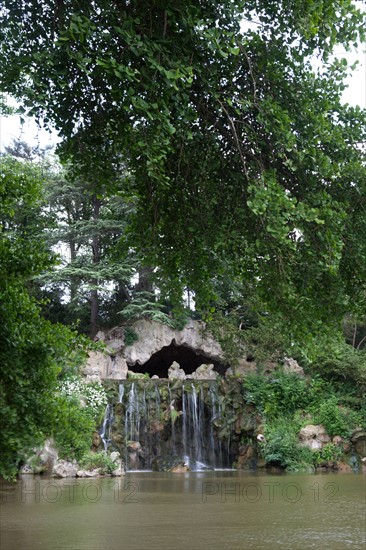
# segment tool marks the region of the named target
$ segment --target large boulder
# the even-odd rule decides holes
[[[255,465],[256,460],[257,456],[255,448],[251,443],[246,445],[240,445],[237,458],[236,468],[239,470],[243,470],[252,469]]]
[[[85,367],[83,369],[83,373],[87,381],[97,381],[106,378],[107,373],[108,369],[109,360],[110,360],[109,356],[99,351],[90,351],[87,360]]]
[[[245,358],[240,358],[238,364],[234,367],[229,367],[226,371],[225,376],[234,376],[242,378],[245,378],[246,375],[250,373],[255,373],[257,369],[257,365],[255,361],[249,361]]]
[[[284,360],[283,367],[283,371],[288,374],[295,374],[300,377],[304,378],[305,374],[303,368],[299,365],[297,361],[292,358],[289,358],[285,357]]]
[[[109,355],[108,353],[104,353],[100,351],[90,351],[87,362],[83,370],[83,373],[87,381],[91,382],[106,379],[117,379],[119,380],[127,378],[128,367],[125,359],[120,355]]]
[[[219,374],[214,371],[214,365],[212,364],[201,364],[192,374],[192,375],[186,377],[189,378],[199,380],[216,380]]]
[[[362,457],[360,458],[365,458],[366,456],[366,431],[359,428],[353,432],[352,437],[351,435],[351,440],[354,446],[355,451]]]
[[[172,467],[168,470],[171,473],[185,473],[190,471],[190,469],[188,465],[183,462],[178,464],[177,464]]]
[[[34,454],[29,457],[26,463],[22,466],[21,471],[22,474],[29,474],[52,473],[54,466],[58,459],[58,453],[53,441],[49,438],[42,447],[34,449]]]
[[[61,478],[76,477],[79,469],[77,464],[75,463],[77,462],[71,462],[64,460],[58,460],[54,466],[53,471],[53,476],[56,477]]]
[[[178,379],[181,380],[185,380],[186,378],[186,374],[184,370],[180,368],[180,365],[176,362],[174,361],[171,365],[168,370],[168,378],[174,380]]]
[[[313,450],[320,450],[325,444],[330,442],[331,440],[325,429],[322,425],[305,425],[300,431],[299,438],[300,436],[300,444],[309,448]]]
[[[58,452],[52,439],[47,439],[39,455],[42,464],[45,465],[45,471],[51,473],[54,467],[54,466],[58,459]]]
[[[107,371],[106,378],[111,379],[116,379],[121,380],[127,378],[128,367],[126,361],[122,356],[118,355],[110,355]]]
[[[145,463],[145,458],[143,450],[141,446],[140,442],[134,441],[129,441],[127,444],[127,448],[129,460],[129,465],[130,469],[140,469],[144,467]]]
[[[110,459],[114,462],[115,466],[116,466],[111,475],[114,477],[120,477],[125,475],[125,466],[124,462],[121,458],[120,454],[116,451],[115,451],[110,454]]]
[[[176,330],[166,325],[149,320],[140,320],[133,324],[133,329],[139,339],[131,345],[124,348],[122,352],[123,356],[129,365],[137,364],[141,365],[147,362],[151,356],[165,347],[170,345],[174,342],[178,346],[183,346],[188,347],[194,350],[196,354],[201,354],[209,359],[222,362],[224,361],[224,354],[220,345],[210,334],[205,331],[206,326],[202,322],[190,320],[182,330]]]
[[[77,477],[86,478],[90,478],[99,477],[101,474],[101,469],[99,468],[98,468],[91,470],[87,470],[83,469],[77,470],[76,475]]]

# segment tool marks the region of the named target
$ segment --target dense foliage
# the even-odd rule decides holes
[[[248,376],[244,383],[244,395],[247,403],[252,403],[263,416],[266,440],[261,446],[261,454],[269,464],[274,464],[290,470],[309,469],[344,459],[344,450],[342,444],[329,443],[315,452],[299,444],[299,432],[302,427],[308,424],[322,425],[330,437],[338,436],[349,439],[356,428],[362,428],[366,423],[365,381],[366,369],[366,357],[360,354],[360,373],[352,376],[353,393],[346,387],[333,380],[327,380],[318,374],[306,379],[279,372],[266,376],[258,374]]]
[[[62,325],[52,325],[41,317],[39,308],[28,292],[27,281],[50,265],[50,256],[46,248],[35,234],[35,226],[27,220],[29,213],[40,201],[40,174],[37,167],[8,158],[1,158],[0,199],[1,224],[0,233],[0,259],[2,274],[0,281],[0,350],[1,380],[0,395],[2,446],[0,456],[0,473],[8,477],[14,475],[20,462],[31,447],[40,442],[61,423],[60,412],[54,393],[57,387],[58,376],[76,366],[84,354],[77,335]]]
[[[194,297],[197,314],[208,320],[226,349],[228,362],[234,364],[243,349],[260,364],[292,354],[333,386],[328,398],[315,384],[311,396],[305,382],[255,383],[251,393],[254,404],[279,426],[272,438],[292,447],[292,431],[284,438],[280,419],[300,407],[318,407],[318,418],[333,432],[347,432],[350,425],[339,406],[362,408],[358,389],[365,384],[364,353],[353,349],[337,335],[346,313],[354,326],[347,341],[361,350],[365,343],[366,267],[366,165],[365,161],[366,111],[340,102],[348,67],[346,60],[331,57],[336,45],[351,46],[364,39],[365,16],[351,0],[282,0],[168,1],[42,0],[3,0],[0,16],[0,90],[19,100],[24,115],[35,115],[40,125],[55,126],[62,139],[58,152],[65,168],[46,172],[26,146],[11,153],[24,158],[1,157],[0,202],[1,225],[0,232],[0,352],[2,385],[0,397],[4,426],[3,474],[12,475],[25,448],[56,428],[66,452],[85,453],[94,417],[90,407],[81,408],[79,397],[56,394],[58,376],[73,373],[81,357],[70,358],[70,349],[79,349],[75,334],[44,320],[34,297],[51,300],[43,306],[43,316],[69,324],[80,321],[79,328],[94,335],[99,326],[147,316],[179,327],[187,319],[182,296]],[[68,252],[55,268],[54,245]],[[346,384],[348,403],[340,389]],[[138,284],[130,281],[138,273]],[[171,308],[179,313],[172,319]]]
[[[298,327],[299,334],[352,310],[358,311],[365,305],[365,243],[358,237],[365,232],[365,167],[360,143],[365,143],[365,111],[340,104],[340,96],[348,62],[330,57],[336,43],[347,47],[364,38],[364,16],[350,0],[332,2],[328,0],[261,2],[249,0],[202,2],[115,2],[74,0],[69,2],[45,0],[16,3],[4,0],[0,34],[4,45],[0,55],[3,72],[1,88],[21,100],[26,113],[36,115],[42,124],[54,123],[64,140],[59,152],[72,161],[73,169],[87,179],[96,194],[114,190],[123,160],[128,172],[124,189],[137,200],[130,242],[142,251],[148,264],[159,268],[155,275],[170,288],[170,296],[180,298],[186,284],[195,291],[197,304],[206,307],[215,295],[216,281],[227,277],[233,282],[255,282],[254,291],[269,308],[280,311],[290,327]],[[321,58],[322,69],[314,70],[311,55]]]
[[[91,446],[92,434],[96,427],[101,424],[107,403],[107,398],[104,390],[100,383],[87,384],[74,375],[66,378],[59,386],[55,397],[60,413],[52,434],[57,445],[60,451],[61,456],[70,460],[75,458],[79,459],[89,452]]]

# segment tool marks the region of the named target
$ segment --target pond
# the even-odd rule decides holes
[[[273,475],[232,471],[176,473],[130,472],[124,478],[74,479],[57,480],[34,476],[22,476],[17,484],[1,483],[1,550],[212,550],[276,549],[303,550],[314,548],[334,550],[356,549],[365,550],[366,542],[366,476],[360,473],[350,474],[295,474]]]

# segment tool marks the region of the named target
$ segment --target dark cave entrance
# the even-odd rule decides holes
[[[171,344],[162,348],[150,357],[148,361],[141,365],[136,363],[128,367],[134,372],[141,373],[147,373],[151,376],[156,375],[160,378],[168,378],[168,369],[175,360],[185,372],[187,374],[191,374],[202,364],[214,364],[214,370],[220,374],[224,374],[228,366],[221,362],[208,357],[201,352],[195,350],[189,347],[175,344],[174,339]]]

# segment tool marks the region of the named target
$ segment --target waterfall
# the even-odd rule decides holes
[[[176,456],[176,443],[175,426],[176,416],[177,412],[174,405],[176,400],[172,398],[172,393],[171,388],[169,383],[168,382],[169,404],[169,408],[171,423],[171,433],[172,453],[172,457]]]
[[[196,386],[192,383],[188,389],[183,388],[183,392],[182,403],[183,407],[182,422],[184,457],[191,470],[212,469],[217,468],[217,450],[221,444],[215,430],[214,422],[219,417],[215,392],[212,386],[209,387],[210,400],[206,404],[203,385],[201,385],[198,392]]]
[[[106,407],[106,409],[102,427],[99,433],[103,443],[104,449],[106,452],[111,441],[110,434],[111,436],[111,426],[113,422],[113,409],[112,405],[108,404]]]
[[[202,462],[203,445],[204,437],[204,412],[202,408],[203,402],[202,404],[201,395],[198,396],[195,386],[192,383],[191,388],[191,392],[188,399],[188,414],[186,420],[191,426],[191,434],[193,431],[193,446],[190,453],[191,457],[190,463],[193,468],[201,468],[206,466]]]
[[[222,468],[230,468],[230,440],[228,436],[220,437],[222,417],[219,395],[219,387],[217,381],[203,381],[133,380],[128,380],[119,384],[117,401],[108,405],[100,433],[105,449],[111,448],[116,449],[124,456],[127,469],[168,470],[175,465],[184,463],[193,471]]]
[[[124,384],[119,384],[119,396],[118,403],[122,404],[123,402],[124,392],[125,388]]]
[[[211,387],[209,391],[211,400],[211,410],[210,433],[210,461],[216,468],[217,466],[215,450],[215,440],[214,427],[214,423],[217,419],[217,398],[213,388]]]
[[[189,464],[188,448],[188,444],[187,423],[186,418],[187,420],[187,404],[186,406],[187,400],[184,383],[183,381],[182,392],[182,420],[183,426],[182,431],[183,449],[184,453],[183,460]]]

